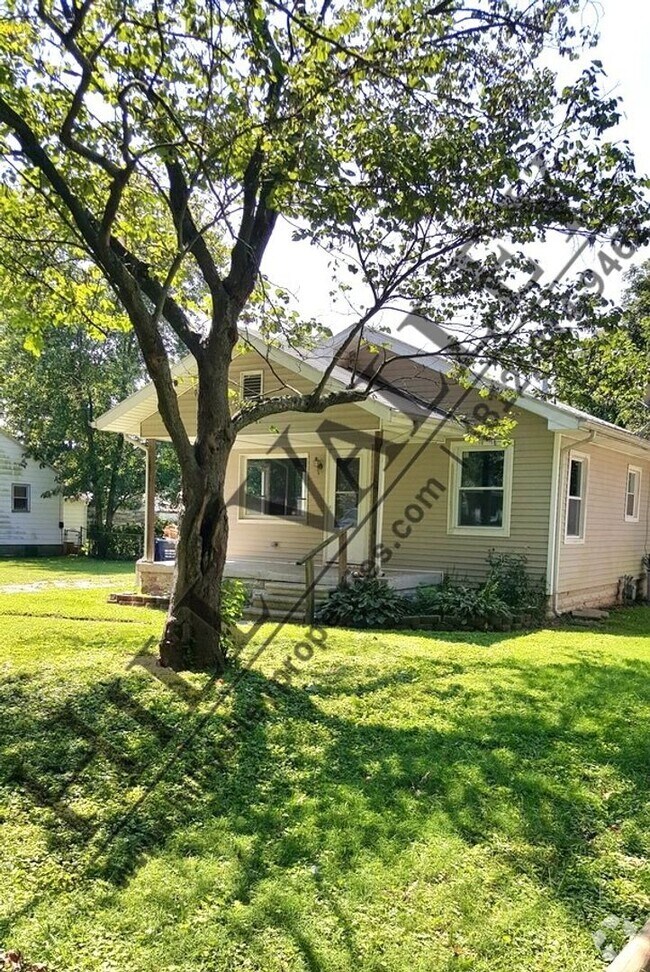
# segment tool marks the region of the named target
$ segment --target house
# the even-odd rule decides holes
[[[56,472],[52,468],[27,457],[23,444],[0,429],[0,556],[44,556],[57,555],[63,553],[63,500],[59,493]]]
[[[642,559],[648,544],[650,492],[650,441],[564,404],[543,401],[532,392],[520,391],[509,414],[517,422],[509,442],[467,441],[467,429],[508,408],[498,397],[485,397],[489,386],[480,379],[468,390],[451,379],[451,364],[440,355],[423,353],[391,336],[365,332],[366,343],[341,351],[345,332],[304,357],[287,347],[270,346],[254,333],[247,334],[247,349],[231,362],[230,380],[241,399],[286,394],[289,388],[303,392],[315,386],[334,353],[339,357],[328,384],[333,389],[348,386],[359,373],[370,374],[383,361],[382,379],[364,402],[334,406],[322,414],[283,413],[249,426],[236,439],[228,470],[230,537],[226,574],[250,579],[268,591],[302,583],[302,568],[295,565],[312,555],[322,586],[336,584],[337,537],[346,529],[342,553],[350,564],[379,564],[389,582],[400,588],[435,582],[449,574],[479,582],[484,575],[489,550],[526,555],[530,575],[544,579],[552,611],[615,603],[624,583],[643,583]],[[150,444],[148,469],[151,494],[154,472],[152,442],[168,438],[151,384],[97,419],[97,428],[139,437]],[[196,373],[192,357],[184,359],[174,369],[181,413],[191,437],[196,423]],[[145,556],[136,567],[142,591],[159,592],[170,586],[172,565],[154,563],[152,527]]]

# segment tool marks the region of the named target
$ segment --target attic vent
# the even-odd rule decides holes
[[[263,374],[260,370],[259,372],[250,372],[241,374],[241,393],[244,400],[252,400],[258,398],[262,395],[263,381]]]

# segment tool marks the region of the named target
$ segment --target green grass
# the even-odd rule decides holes
[[[31,560],[17,560],[0,558],[0,587],[14,584],[19,585],[83,581],[87,582],[95,578],[99,581],[120,583],[133,587],[135,579],[135,570],[133,562],[103,561],[80,556],[41,558]]]
[[[46,591],[48,597],[0,594],[4,649],[0,663],[0,946],[13,947],[55,972],[192,971],[210,972],[322,972],[424,970],[595,972],[604,966],[591,937],[607,914],[640,923],[650,906],[650,609],[616,612],[603,627],[522,634],[435,635],[334,631],[287,689],[271,678],[303,633],[298,627],[284,627],[249,670],[234,672],[191,708],[183,691],[175,692],[129,660],[151,647],[163,621],[159,612],[108,606],[105,590]],[[267,625],[244,651],[249,659],[275,629]],[[42,801],[66,783],[68,788],[56,811]],[[189,687],[200,688],[207,678],[188,675]]]

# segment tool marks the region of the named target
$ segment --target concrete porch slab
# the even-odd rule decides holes
[[[304,567],[290,562],[264,562],[249,560],[227,560],[224,572],[225,577],[251,582],[257,588],[272,587],[277,584],[304,588],[305,580]],[[149,561],[141,559],[136,562],[136,576],[139,590],[146,595],[165,595],[170,593],[175,563],[167,561]],[[406,594],[415,591],[419,585],[437,586],[443,582],[444,571],[396,570],[386,569],[381,575],[392,588]],[[315,586],[325,590],[334,589],[338,583],[338,568],[315,564]]]

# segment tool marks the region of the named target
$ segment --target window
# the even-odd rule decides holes
[[[334,529],[341,529],[357,527],[360,493],[359,485],[360,469],[360,458],[336,458],[336,471],[334,517]]]
[[[450,518],[450,532],[508,536],[510,527],[510,506],[512,471],[512,448],[500,448],[490,445],[469,445],[462,443],[452,445],[450,452],[452,463]]]
[[[30,486],[26,484],[12,484],[12,512],[30,512],[31,505]]]
[[[275,459],[245,459],[244,515],[249,516],[303,517],[306,509],[306,460],[297,458]]]
[[[626,483],[625,506],[625,520],[629,522],[638,522],[639,518],[640,493],[641,477],[641,469],[637,467],[628,466]]]
[[[241,378],[241,395],[244,400],[253,400],[261,397],[263,390],[263,371],[257,371],[242,373]]]
[[[569,458],[567,494],[565,539],[570,542],[576,542],[584,540],[585,530],[585,518],[587,475],[587,457],[571,454]]]

